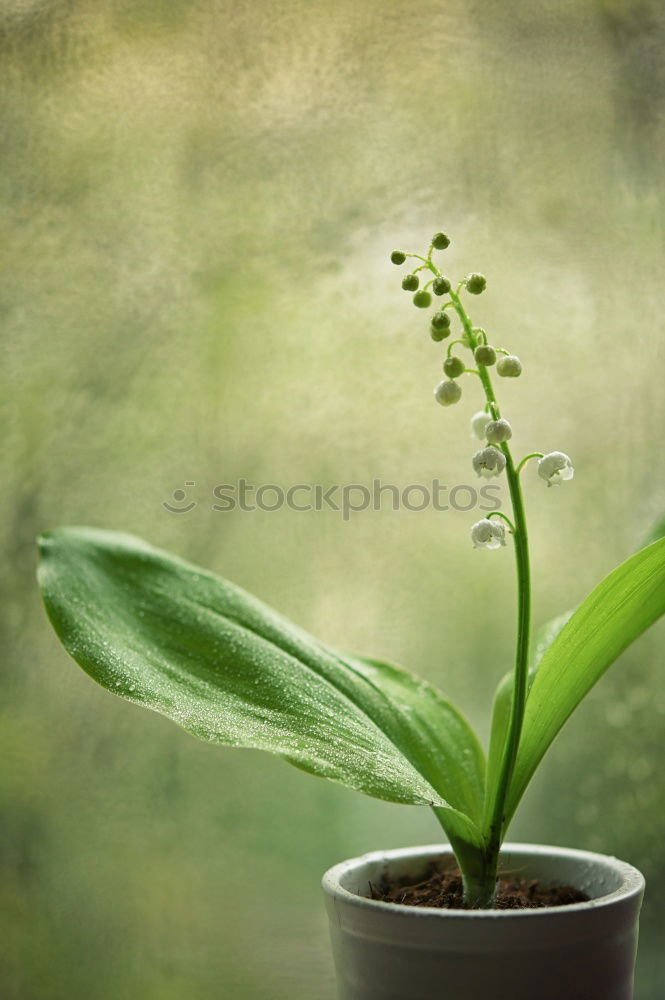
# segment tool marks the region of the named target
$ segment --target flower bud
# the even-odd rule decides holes
[[[432,327],[436,329],[445,329],[449,327],[451,322],[449,315],[444,310],[439,310],[432,316],[431,323]]]
[[[450,244],[450,240],[443,232],[437,232],[432,238],[431,242],[433,247],[440,250],[446,249]]]
[[[497,448],[490,446],[475,453],[472,460],[473,467],[479,477],[489,478],[500,475],[506,464],[506,459],[502,452]]]
[[[474,350],[474,358],[479,365],[488,366],[494,365],[496,361],[496,350],[490,345],[485,345],[481,344]]]
[[[438,296],[446,294],[451,290],[451,282],[445,277],[441,276],[433,280],[432,287],[433,292]]]
[[[406,291],[414,291],[418,288],[419,284],[419,279],[417,275],[413,274],[408,274],[403,278],[402,283],[402,288]]]
[[[510,355],[500,357],[497,363],[497,374],[503,377],[517,377],[521,374],[522,366],[518,357]]]
[[[464,373],[465,369],[464,361],[458,357],[452,356],[445,359],[443,366],[444,373],[450,378],[455,378]]]
[[[439,329],[432,326],[430,329],[430,335],[433,341],[440,342],[450,335],[450,329],[448,328]]]
[[[545,480],[548,486],[555,484],[559,484],[565,480],[571,480],[574,476],[574,469],[570,458],[564,453],[555,451],[544,456],[538,462],[538,475]]]
[[[406,259],[406,255],[403,251],[399,250],[395,250],[391,252],[390,258],[391,262],[396,265],[400,265],[404,263]]]
[[[472,437],[475,437],[481,440],[485,440],[486,429],[491,420],[490,414],[484,411],[478,411],[471,419]]]
[[[419,308],[427,308],[431,304],[432,298],[429,291],[419,290],[414,294],[413,299],[414,305]]]
[[[490,421],[487,425],[486,430],[486,438],[489,443],[494,444],[500,444],[509,440],[512,436],[512,429],[510,424],[506,419],[502,419]]]
[[[461,388],[457,382],[449,380],[443,380],[437,387],[434,394],[437,401],[443,406],[451,405],[458,402],[462,394]]]
[[[481,548],[496,549],[506,544],[505,539],[505,528],[503,524],[489,519],[482,519],[474,524],[471,529],[471,537],[475,548]]]
[[[467,291],[475,295],[482,293],[486,287],[486,280],[485,276],[479,273],[470,273],[465,280]]]

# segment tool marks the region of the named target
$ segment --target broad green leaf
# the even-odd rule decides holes
[[[482,748],[469,724],[444,696],[428,683],[400,668],[374,659],[345,657],[345,662],[353,669],[361,672],[364,677],[380,694],[391,717],[384,722],[385,731],[399,744],[408,743],[410,760],[422,775],[454,806],[474,819],[480,820],[484,791],[485,761]],[[440,786],[440,775],[455,775],[454,794]]]
[[[574,614],[575,609],[571,609],[545,622],[536,633],[531,647],[529,659],[529,686],[533,681],[534,676],[545,654],[564,627]]]
[[[394,667],[336,655],[240,588],[128,535],[88,529],[67,529],[43,536],[39,578],[48,614],[65,648],[87,673],[111,692],[166,716],[206,742],[267,750],[310,772],[386,800],[412,804],[429,804],[445,813],[454,834],[479,844],[478,828],[464,813],[478,814],[483,777],[482,753],[468,724],[438,692]]]
[[[567,719],[591,688],[624,649],[665,612],[665,538],[641,550],[619,566],[602,581],[573,614],[544,653],[527,697],[525,718],[507,810],[508,818],[512,815],[540,760]]]
[[[496,789],[500,764],[510,716],[513,685],[513,673],[512,669],[500,681],[496,691],[493,706],[490,744],[487,762],[487,792],[485,816],[486,821],[492,794]],[[529,689],[533,681],[538,667],[545,653],[575,612],[573,608],[549,620],[537,630],[530,652],[529,665]],[[665,518],[661,518],[653,527],[650,533],[644,540],[640,549],[665,536]]]
[[[502,677],[496,690],[493,704],[490,743],[487,760],[487,790],[485,802],[484,823],[488,822],[499,774],[499,770],[510,717],[512,698],[514,670],[511,670]],[[575,609],[571,609],[547,621],[536,633],[530,652],[529,665],[529,689],[533,682],[538,667],[546,652],[575,612]],[[657,522],[643,542],[641,549],[665,536],[665,516]]]
[[[501,753],[509,719],[512,690],[513,669],[502,677],[496,690],[493,707],[491,736],[488,757],[488,788],[496,777],[494,773],[497,759],[497,753]],[[539,628],[534,638],[530,652],[529,663],[529,687],[533,681],[538,666],[548,648],[574,613],[574,608],[552,618]],[[643,548],[657,540],[665,537],[665,516],[656,522],[640,547]]]

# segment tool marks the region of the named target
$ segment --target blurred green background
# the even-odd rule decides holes
[[[571,606],[635,547],[665,506],[661,432],[665,424],[662,164],[665,153],[665,10],[658,0],[544,0],[536,6],[517,3],[261,0],[4,0],[1,7],[3,444],[2,533],[3,555],[0,791],[3,996],[10,1000],[333,999],[333,976],[318,880],[326,866],[365,850],[437,841],[439,829],[428,811],[376,802],[296,771],[270,756],[201,745],[168,722],[106,695],[67,658],[47,623],[34,583],[34,536],[41,530],[74,522],[129,530],[232,578],[332,645],[395,660],[436,681],[486,734],[491,691],[513,656],[513,568],[510,553],[473,553],[468,534],[473,512],[363,512],[345,523],[337,512],[214,512],[212,490],[218,483],[366,483],[471,482],[468,418],[479,406],[478,388],[469,382],[460,406],[443,412],[431,399],[441,357],[387,258],[394,245],[418,249],[441,227],[454,238],[445,258],[454,277],[476,268],[488,274],[488,292],[472,302],[474,319],[525,362],[524,378],[499,386],[518,451],[563,449],[575,459],[576,481],[554,491],[527,475],[538,621]],[[511,837],[617,853],[648,876],[636,997],[657,1000],[665,977],[665,784],[661,764],[665,727],[661,623],[624,655],[565,728],[528,794]],[[161,505],[182,488],[198,505],[188,514],[171,514]]]

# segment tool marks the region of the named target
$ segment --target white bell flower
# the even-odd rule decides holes
[[[555,483],[559,484],[563,481],[572,479],[574,476],[574,469],[570,458],[566,454],[556,451],[543,456],[538,462],[538,475],[547,482],[548,487]]]
[[[486,437],[488,442],[494,444],[499,444],[509,440],[512,436],[512,429],[510,423],[505,419],[491,420],[486,429]]]
[[[484,411],[479,411],[472,416],[471,421],[472,437],[476,437],[480,440],[485,440],[485,434],[487,426],[491,421],[490,415]]]
[[[505,528],[503,524],[489,519],[482,519],[474,524],[471,529],[471,537],[475,548],[481,548],[496,549],[506,544],[505,539]]]
[[[473,467],[479,477],[484,477],[489,478],[500,475],[506,464],[506,460],[503,454],[499,449],[490,446],[475,453],[472,460]]]

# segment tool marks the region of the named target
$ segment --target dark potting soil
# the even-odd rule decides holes
[[[406,877],[391,879],[384,876],[379,884],[369,883],[371,899],[419,907],[430,907],[454,909],[464,908],[462,879],[459,870],[438,868],[436,862],[432,862],[419,881],[414,884],[412,878]],[[497,893],[494,908],[501,909],[543,908],[587,901],[589,896],[569,885],[552,885],[542,884],[536,880],[524,880],[514,875],[499,876]]]

